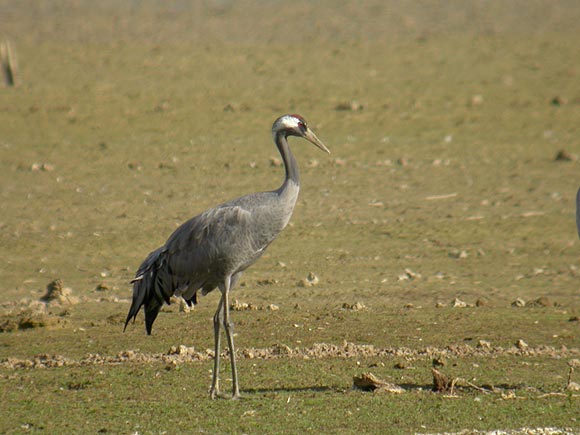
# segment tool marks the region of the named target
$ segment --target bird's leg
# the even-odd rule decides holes
[[[233,388],[232,399],[239,399],[240,395],[237,372],[234,343],[233,334],[233,324],[230,319],[229,306],[229,301],[230,279],[226,279],[226,284],[223,293],[223,305],[224,312],[223,323],[230,352],[230,357],[232,373],[232,378]]]
[[[213,319],[214,325],[214,366],[212,380],[212,384],[210,390],[210,395],[211,399],[215,399],[219,394],[219,378],[220,356],[220,327],[223,321],[223,316],[224,298],[222,293],[216,312]]]

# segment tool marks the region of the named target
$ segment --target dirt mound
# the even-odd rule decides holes
[[[79,298],[72,295],[72,289],[63,286],[62,280],[56,279],[48,284],[46,288],[46,294],[40,300],[47,303],[57,302],[63,305],[73,305],[79,303]]]
[[[27,309],[18,313],[0,316],[0,332],[11,332],[11,331],[45,327],[52,328],[64,326],[67,322],[65,318]]]
[[[0,316],[0,332],[9,332],[17,330],[46,327],[50,328],[61,327],[68,323],[65,317],[68,313],[66,310],[57,315],[53,313],[51,309],[57,308],[56,312],[66,305],[73,305],[79,303],[80,299],[72,295],[72,289],[63,286],[61,279],[56,279],[48,284],[46,288],[46,293],[38,300],[32,300],[28,298],[23,299],[17,302],[9,302],[1,305],[2,313]]]

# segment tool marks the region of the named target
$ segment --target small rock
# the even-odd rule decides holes
[[[235,311],[239,311],[248,310],[249,308],[249,304],[244,302],[239,302],[236,298],[229,308]]]
[[[451,250],[448,254],[448,256],[452,258],[463,259],[468,257],[469,255],[467,251],[463,250],[459,251],[461,250],[453,249],[455,250]]]
[[[438,280],[445,279],[445,277],[446,277],[444,273],[439,271],[434,275],[431,278],[434,280]]]
[[[316,285],[320,282],[319,281],[318,277],[312,272],[310,272],[308,276],[302,280],[297,283],[298,286],[303,287],[311,287]]]
[[[489,341],[483,340],[479,340],[477,344],[477,348],[486,349],[491,349],[491,344]]]
[[[109,291],[111,289],[107,284],[101,283],[96,286],[95,291]]]
[[[275,284],[279,283],[278,282],[276,279],[268,278],[266,279],[259,280],[255,283],[259,286],[267,286]]]
[[[192,305],[190,306],[184,299],[180,299],[179,304],[179,312],[181,312],[188,313],[194,309],[194,305]]]
[[[353,304],[345,303],[342,304],[342,308],[354,311],[360,311],[366,309],[366,307],[363,303],[359,302],[357,302]]]
[[[281,159],[276,157],[270,157],[270,166],[274,167],[278,167],[282,166],[283,163]]]
[[[358,102],[353,100],[354,101],[340,103],[335,106],[335,110],[340,111],[359,111],[363,110],[364,107],[359,103]]]
[[[154,112],[162,112],[167,111],[170,107],[170,105],[168,101],[164,100],[165,101],[162,101],[157,105],[153,108]]]
[[[242,417],[254,417],[256,414],[256,410],[246,410],[242,415]]]
[[[181,345],[175,346],[171,346],[169,350],[168,350],[166,354],[169,355],[182,355],[180,356],[194,355],[195,353],[195,349],[192,345],[192,347],[188,347],[182,344]]]
[[[169,371],[180,368],[179,367],[178,362],[175,360],[171,360],[166,364],[165,369],[167,371]]]
[[[477,94],[472,96],[470,101],[469,105],[473,107],[479,106],[483,104],[483,97],[481,94]]]
[[[515,343],[515,345],[518,349],[523,350],[527,349],[529,347],[527,343],[524,340],[520,339]]]
[[[488,305],[488,301],[487,300],[482,298],[478,298],[476,301],[476,307],[483,307]]]
[[[522,298],[518,298],[510,304],[512,305],[510,306],[515,307],[524,307],[526,306],[526,302]]]
[[[49,163],[33,163],[30,168],[30,170],[34,172],[37,171],[50,172],[54,170],[54,165],[53,165]]]
[[[250,110],[250,108],[247,104],[243,103],[240,104],[236,103],[228,103],[223,109],[224,112],[248,111]]]
[[[447,306],[445,303],[441,302],[437,302],[435,305],[436,308],[443,308]]]
[[[534,300],[527,303],[529,304],[526,305],[533,307],[550,307],[555,306],[555,304],[550,298],[546,296],[542,296],[537,299]]]
[[[468,307],[468,304],[465,302],[457,298],[456,297],[452,303],[452,307],[457,308],[463,308]]]
[[[310,168],[314,168],[318,167],[320,163],[319,162],[317,159],[310,159],[306,164],[307,167]]]
[[[556,161],[572,161],[573,159],[572,155],[567,151],[565,150],[559,150],[556,155],[554,159]]]
[[[574,368],[580,368],[580,359],[572,359],[567,363],[569,367]]]
[[[540,275],[545,274],[545,269],[543,268],[534,268],[532,272],[533,276],[537,276]]]
[[[562,105],[566,104],[567,101],[563,98],[558,96],[555,96],[550,102],[551,105],[554,106],[558,107]]]
[[[404,269],[404,274],[399,275],[398,279],[399,281],[408,280],[420,279],[421,278],[421,274],[413,271],[409,268]]]
[[[267,309],[271,311],[278,311],[280,309],[278,305],[272,304],[271,304],[267,306]]]
[[[432,366],[435,367],[441,367],[446,365],[447,363],[445,359],[441,357],[437,357],[432,359]]]

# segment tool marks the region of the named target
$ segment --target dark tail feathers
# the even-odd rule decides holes
[[[164,252],[162,247],[150,253],[137,271],[135,279],[131,281],[133,284],[133,294],[132,303],[124,327],[124,332],[131,319],[134,321],[142,306],[144,306],[145,316],[145,322],[147,334],[151,335],[152,326],[164,302],[168,304],[173,291],[167,284],[169,283],[162,278],[167,275],[166,264],[163,258]]]

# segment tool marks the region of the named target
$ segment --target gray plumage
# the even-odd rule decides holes
[[[300,183],[298,167],[287,142],[288,136],[303,137],[324,151],[330,152],[307,126],[305,120],[298,115],[284,115],[275,121],[272,128],[273,137],[284,163],[285,177],[283,184],[277,190],[250,194],[230,201],[208,210],[182,224],[169,238],[163,246],[151,252],[139,268],[133,281],[133,299],[125,324],[125,329],[131,319],[135,319],[140,309],[144,306],[146,333],[151,334],[152,326],[162,305],[170,302],[171,296],[180,296],[189,304],[196,304],[199,290],[203,296],[218,287],[222,294],[214,318],[215,352],[213,377],[210,394],[213,399],[219,394],[220,327],[224,327],[229,348],[232,368],[233,398],[239,397],[239,390],[231,321],[229,317],[229,293],[235,286],[243,271],[257,261],[269,245],[288,223],[298,196]]]

